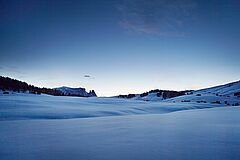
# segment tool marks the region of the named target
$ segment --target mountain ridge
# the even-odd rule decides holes
[[[95,97],[97,96],[94,90],[90,90],[90,92],[86,92],[86,89],[84,88],[78,87],[80,88],[75,88],[65,87],[65,89],[69,88],[71,90],[77,90],[73,93],[69,91],[64,92],[63,90],[64,89],[60,87],[60,89],[56,88],[48,88],[42,87],[44,88],[37,87],[33,85],[31,85],[25,82],[7,77],[0,76],[0,90],[3,91],[4,94],[8,94],[9,93],[8,91],[16,92],[20,93],[21,92],[25,93],[38,94],[46,94],[56,96],[69,96],[88,97]]]
[[[94,90],[89,90],[91,91],[87,92],[86,89],[81,87],[75,88],[63,86],[62,87],[54,88],[56,90],[60,91],[66,95],[70,96],[74,96],[89,97],[97,97],[97,96]]]

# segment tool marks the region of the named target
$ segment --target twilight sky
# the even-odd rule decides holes
[[[234,0],[0,0],[0,75],[12,77],[40,87],[57,87],[61,86],[82,87],[95,90],[98,95],[105,96],[132,93],[140,93],[155,88],[176,90],[197,89],[240,80],[240,0]]]

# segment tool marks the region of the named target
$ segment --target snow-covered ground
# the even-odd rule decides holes
[[[45,95],[37,95],[17,93],[6,95],[0,95],[0,160],[26,160],[30,159],[41,160],[63,159],[104,160],[143,159],[141,160],[178,159],[190,160],[195,159],[218,159],[222,160],[229,159],[234,160],[240,159],[240,106],[227,106],[223,104],[199,103],[187,103],[168,101],[170,102],[156,102],[121,99],[117,98],[101,98],[57,97]]]
[[[211,104],[211,105],[192,103],[172,103],[150,102],[133,100],[114,98],[99,98],[95,97],[87,98],[75,97],[71,97],[61,96],[61,97],[46,95],[37,95],[31,94],[13,93],[15,94],[4,95],[0,95],[0,120],[8,120],[31,119],[58,119],[81,118],[97,117],[112,116],[131,115],[142,114],[155,114],[166,113],[183,110],[194,109],[201,109],[213,107],[218,107],[225,106],[222,104]]]

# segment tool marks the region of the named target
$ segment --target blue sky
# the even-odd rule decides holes
[[[13,0],[13,1],[0,1],[0,71],[1,75],[16,78],[41,87],[57,87],[61,86],[82,87],[89,89],[95,89],[98,95],[105,96],[132,93],[138,93],[157,88],[162,89],[182,90],[187,89],[196,89],[234,81],[240,79],[240,44],[240,2],[236,0],[200,0],[101,0],[78,0],[73,1],[53,0]]]

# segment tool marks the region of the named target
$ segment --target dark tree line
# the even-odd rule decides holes
[[[23,92],[27,92],[35,94],[42,94],[40,93],[47,94],[57,96],[62,96],[65,94],[60,91],[53,89],[46,88],[42,88],[36,87],[32,85],[30,85],[25,82],[20,81],[15,79],[10,79],[12,78],[0,76],[0,90],[5,91]]]
[[[149,95],[151,93],[156,93],[158,97],[163,97],[163,99],[166,99],[175,97],[184,95],[190,93],[188,92],[192,92],[188,90],[186,91],[176,91],[164,90],[154,89],[156,90],[152,90],[148,92],[143,92],[145,93],[140,94],[140,97],[145,97]],[[116,96],[119,98],[132,98],[136,96],[135,94],[129,94],[127,95],[122,95]]]
[[[122,95],[116,96],[119,98],[132,98],[136,96],[135,94],[129,94],[127,95]]]
[[[234,96],[240,97],[240,92],[236,92],[235,94],[234,92]]]
[[[185,93],[184,92],[174,91],[163,91],[162,94],[163,99],[166,99],[180,96],[185,95]],[[158,92],[157,96],[159,94]]]

